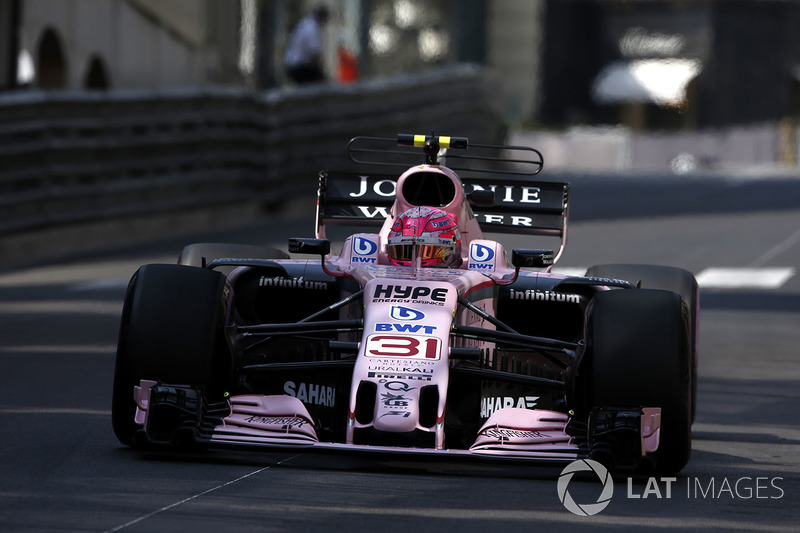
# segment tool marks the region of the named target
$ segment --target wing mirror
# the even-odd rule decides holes
[[[330,253],[331,246],[329,240],[325,239],[301,238],[289,238],[288,251],[291,253],[296,253],[325,256]]]
[[[494,206],[495,196],[494,190],[476,189],[466,195],[467,199],[471,205],[478,207],[490,207]]]
[[[553,250],[535,249],[513,249],[512,252],[511,264],[516,268],[512,279],[494,280],[497,285],[509,285],[515,282],[519,275],[520,269],[524,267],[541,268],[548,267],[554,264],[555,256]]]
[[[331,245],[330,241],[326,239],[304,238],[289,238],[288,251],[291,253],[295,253],[315,255],[319,255],[321,260],[321,268],[327,275],[340,277],[345,275],[337,268],[333,271],[326,263],[326,256],[330,253]]]
[[[555,256],[553,250],[533,249],[513,249],[511,261],[512,265],[518,269],[523,267],[544,268],[553,265]]]

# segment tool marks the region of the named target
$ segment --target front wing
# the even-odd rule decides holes
[[[368,454],[388,454],[405,456],[510,459],[549,463],[563,463],[592,456],[586,439],[570,434],[571,419],[564,413],[540,409],[503,408],[494,412],[478,431],[475,441],[469,449],[441,449],[363,444],[349,444],[320,441],[314,429],[314,421],[303,403],[298,398],[282,395],[242,395],[229,397],[224,407],[204,405],[201,392],[190,388],[142,380],[134,395],[137,406],[136,417],[149,441],[174,444],[176,436],[192,435],[196,443],[227,447],[233,446],[254,447],[273,450],[295,450],[329,452],[356,452]],[[633,462],[657,449],[660,435],[660,408],[643,408],[638,410],[605,410],[592,417],[597,430],[594,436],[589,432],[588,441],[612,434],[617,446],[621,437],[628,439],[628,448],[633,449]],[[167,436],[159,432],[164,418],[173,424],[178,421],[177,428]]]

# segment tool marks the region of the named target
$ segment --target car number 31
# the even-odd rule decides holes
[[[367,340],[365,354],[369,357],[402,358],[436,360],[440,359],[441,340],[435,337],[412,335],[397,335],[373,334]]]

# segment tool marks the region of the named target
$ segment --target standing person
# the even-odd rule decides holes
[[[324,81],[325,77],[322,65],[322,28],[328,20],[329,16],[328,8],[322,4],[315,8],[311,14],[303,18],[292,31],[289,40],[284,61],[287,75],[293,81],[298,84],[318,82]]]

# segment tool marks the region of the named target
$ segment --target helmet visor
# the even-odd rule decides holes
[[[444,260],[452,253],[452,247],[440,245],[414,245],[410,244],[398,245],[390,245],[387,246],[387,252],[390,258],[397,261],[411,261],[414,247],[416,246],[417,250],[417,257],[423,260],[439,259]]]

